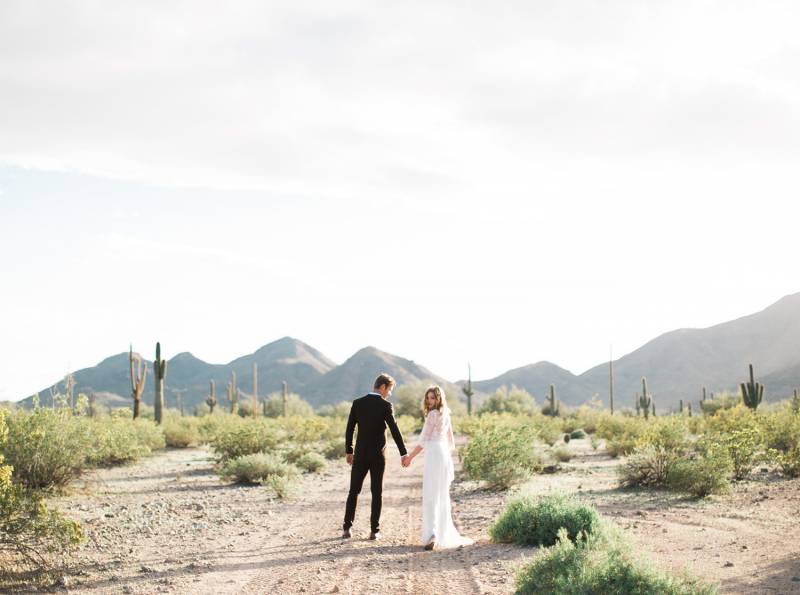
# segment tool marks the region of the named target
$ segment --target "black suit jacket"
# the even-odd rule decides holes
[[[392,404],[379,395],[369,394],[353,401],[346,428],[346,451],[349,455],[354,453],[353,442],[353,436],[356,424],[358,427],[358,434],[355,446],[355,453],[381,452],[386,446],[385,430],[388,426],[401,455],[406,455],[407,451],[394,417]]]

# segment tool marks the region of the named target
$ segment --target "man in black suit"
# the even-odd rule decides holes
[[[386,461],[385,454],[386,442],[385,431],[388,426],[401,455],[401,464],[407,467],[407,451],[394,417],[392,405],[388,400],[395,385],[395,380],[384,372],[375,379],[373,392],[353,401],[346,429],[346,453],[347,461],[351,466],[351,477],[343,527],[343,537],[348,538],[352,536],[351,528],[354,520],[357,500],[367,473],[370,472],[372,501],[370,522],[371,526],[370,540],[380,539],[380,519],[382,500],[382,485]],[[354,450],[353,445],[353,435],[357,424],[358,433]]]

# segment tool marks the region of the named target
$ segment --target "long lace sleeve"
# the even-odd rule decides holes
[[[448,418],[447,429],[447,439],[450,450],[453,451],[455,450],[455,445],[453,432],[452,428],[452,424]]]

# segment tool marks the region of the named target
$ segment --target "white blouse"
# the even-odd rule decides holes
[[[448,445],[450,450],[455,450],[454,438],[449,410],[445,409],[441,412],[436,409],[432,409],[427,415],[421,433],[419,437],[418,444],[424,448],[427,443],[444,442]]]

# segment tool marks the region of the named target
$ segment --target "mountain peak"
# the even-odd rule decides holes
[[[359,350],[355,355],[363,354],[365,355],[369,354],[370,355],[386,355],[386,352],[383,351],[374,346],[370,345]]]
[[[172,357],[171,360],[184,361],[202,361],[196,357],[192,354],[187,351],[185,352],[181,352]]]
[[[266,352],[272,352],[293,353],[300,349],[310,350],[311,348],[303,342],[295,338],[288,336],[284,336],[284,337],[266,344],[257,349],[254,353],[260,355]]]

